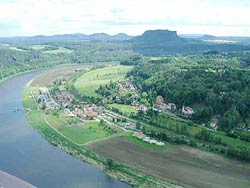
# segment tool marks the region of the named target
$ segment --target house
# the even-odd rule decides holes
[[[136,107],[140,105],[140,103],[138,101],[134,100],[131,104],[131,106],[136,106]]]
[[[126,90],[123,86],[122,84],[118,83],[118,86],[120,93],[127,91]]]
[[[101,114],[103,111],[102,107],[99,107],[94,104],[92,104],[91,107],[93,112],[95,112],[99,114]]]
[[[77,117],[81,118],[85,118],[84,117],[83,111],[79,108],[75,108],[74,111]]]
[[[142,105],[139,105],[138,110],[144,112],[145,113],[148,109],[148,107],[144,105],[140,104]]]
[[[163,146],[166,144],[162,142],[157,142],[156,145]]]
[[[156,144],[157,142],[157,140],[152,139],[148,141],[150,142],[148,143],[152,144]]]
[[[117,97],[116,95],[115,100],[117,103],[121,102],[121,99],[118,95]]]
[[[142,132],[138,132],[134,133],[134,136],[138,138],[139,139],[143,139],[147,136]]]
[[[85,101],[80,101],[79,103],[80,105],[84,105],[89,104]]]
[[[87,119],[92,119],[96,117],[97,115],[97,113],[93,111],[91,107],[85,107],[83,108],[84,114],[85,114]]]
[[[182,106],[182,114],[185,115],[189,116],[190,115],[194,114],[194,110],[190,107],[186,106]]]
[[[219,93],[222,98],[225,94],[225,93],[226,92],[222,91]]]
[[[62,107],[65,108],[69,108],[71,104],[71,103],[68,99],[67,101],[63,101],[61,104]]]
[[[70,117],[76,117],[76,115],[68,109],[65,109],[65,113]]]
[[[156,97],[156,104],[160,104],[165,102],[164,101],[163,97],[159,95],[159,96]]]
[[[143,141],[148,142],[150,142],[150,137],[145,137],[143,140]]]
[[[106,104],[110,101],[106,98],[103,98],[102,101],[103,104]]]
[[[136,90],[133,84],[130,84],[130,89],[131,91],[135,91]]]
[[[218,69],[217,72],[221,74],[220,75],[224,74],[226,71],[225,69]]]
[[[160,111],[165,111],[167,107],[167,105],[164,101],[163,97],[159,95],[159,96],[156,97],[156,101],[154,105],[154,108]]]
[[[51,109],[55,109],[57,106],[57,104],[53,101],[49,99],[49,101],[48,99],[46,104],[47,108]]]
[[[210,127],[214,129],[218,128],[217,127],[218,120],[217,119],[213,119],[210,123]]]
[[[168,103],[166,108],[168,109],[166,110],[172,111],[176,110],[176,105],[173,103]]]

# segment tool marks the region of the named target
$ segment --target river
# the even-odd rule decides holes
[[[128,188],[130,186],[122,182],[120,182],[111,178],[98,169],[73,157],[56,147],[47,142],[36,130],[34,130],[28,122],[23,111],[13,112],[13,108],[22,108],[22,100],[21,102],[22,91],[27,82],[44,71],[38,71],[18,76],[1,84],[0,85],[0,170],[4,171],[20,178],[30,183],[39,188]]]

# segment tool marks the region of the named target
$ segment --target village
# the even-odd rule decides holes
[[[164,147],[165,143],[151,138],[143,133],[136,125],[136,121],[106,109],[102,106],[98,106],[94,104],[90,104],[84,101],[79,101],[71,92],[64,90],[58,90],[51,93],[47,88],[40,88],[36,99],[37,104],[40,109],[56,110],[63,110],[66,116],[70,118],[77,118],[80,122],[99,121],[103,121],[108,124],[116,126],[120,128],[126,132],[130,132],[133,133],[133,136],[147,143],[156,145]],[[138,110],[145,111],[147,110],[147,108],[139,104]],[[128,86],[133,90],[133,86]]]
[[[77,118],[81,122],[87,122],[92,120],[99,121],[103,121],[109,124],[117,126],[127,132],[132,132],[133,136],[148,143],[157,145],[161,146],[165,144],[164,143],[151,138],[141,132],[140,128],[136,126],[136,121],[118,113],[106,108],[105,105],[111,103],[121,103],[122,97],[123,97],[129,94],[130,98],[130,102],[129,106],[137,110],[138,112],[145,113],[150,109],[151,109],[160,113],[166,113],[172,116],[180,116],[184,118],[189,118],[195,113],[192,107],[182,105],[182,109],[178,109],[176,103],[166,102],[163,97],[159,95],[156,97],[154,105],[151,107],[146,105],[139,102],[138,98],[139,94],[139,90],[133,85],[132,80],[129,78],[124,81],[117,83],[117,89],[115,89],[115,96],[102,97],[101,104],[89,103],[78,98],[76,98],[74,94],[68,90],[49,90],[46,88],[40,88],[39,93],[36,99],[38,104],[39,108],[43,109],[58,110],[63,110],[66,116],[70,118]],[[217,129],[217,119],[212,119],[210,125],[210,129],[215,130]],[[60,80],[60,84],[66,84],[66,82],[61,82]]]

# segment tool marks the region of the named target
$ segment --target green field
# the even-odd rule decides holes
[[[49,45],[33,45],[29,47],[33,49],[36,50],[41,50],[48,46]]]
[[[57,129],[67,126],[65,122],[60,118],[52,115],[46,115],[46,118],[47,120],[50,124],[51,125],[55,128]]]
[[[22,51],[22,52],[25,51],[25,50],[12,46],[8,48],[11,50]]]
[[[99,95],[94,91],[99,88],[100,85],[104,85],[109,84],[109,83],[111,80],[115,82],[118,81],[123,80],[127,72],[131,70],[132,68],[132,66],[128,66],[116,65],[118,66],[107,67],[94,70],[91,71],[84,74],[75,82],[74,86],[78,91],[81,94],[87,96],[97,97]]]
[[[215,40],[203,40],[203,41],[212,43],[223,44],[228,44],[239,43],[239,41],[229,40],[224,40],[219,39]]]
[[[138,112],[138,110],[134,107],[128,105],[120,104],[108,104],[107,106],[112,109],[113,108],[118,110],[124,114],[126,114],[131,115],[129,114],[133,113],[137,114]]]
[[[89,122],[82,126],[70,126],[72,127],[66,126],[58,129],[62,134],[69,138],[70,138],[79,144],[84,144],[93,141],[97,140],[102,139],[108,136],[111,136],[111,133],[110,133],[104,129],[104,127],[100,125],[98,125],[98,122]]]
[[[59,47],[58,49],[45,51],[43,53],[53,54],[66,53],[68,54],[73,52],[73,50],[70,50],[63,47]]]

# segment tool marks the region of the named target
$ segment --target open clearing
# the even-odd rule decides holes
[[[95,90],[99,88],[100,85],[108,85],[111,80],[115,82],[118,81],[123,80],[127,72],[131,70],[132,68],[132,66],[127,66],[117,65],[115,66],[102,68],[90,71],[84,74],[76,81],[74,85],[75,87],[79,92],[79,93],[87,96],[91,96],[95,97],[99,95],[96,92],[95,94]]]
[[[49,45],[31,45],[33,46],[28,46],[31,48],[35,50],[41,50],[45,48],[45,47],[49,47]]]
[[[86,124],[81,126],[66,126],[58,129],[59,133],[60,132],[67,137],[79,144],[84,144],[91,141],[102,139],[108,136],[109,136],[113,135],[107,131],[100,125],[98,125],[98,122],[90,122]]]
[[[123,113],[130,115],[132,113],[133,113],[137,114],[138,112],[138,110],[136,108],[129,105],[119,104],[108,104],[108,107],[116,109],[122,112]]]
[[[170,181],[177,182],[194,187],[205,188],[246,188],[250,187],[250,164],[233,160],[227,159],[221,156],[185,146],[172,146],[164,151],[158,151],[143,147],[140,146],[121,137],[117,137],[94,143],[87,146],[96,152],[107,157],[109,157],[122,163],[135,167]]]
[[[8,48],[11,50],[14,50],[24,52],[22,51],[26,51],[25,50],[12,46]]]
[[[229,44],[238,43],[238,41],[228,40],[223,40],[220,39],[216,40],[203,40],[203,41],[212,43],[223,44]]]

